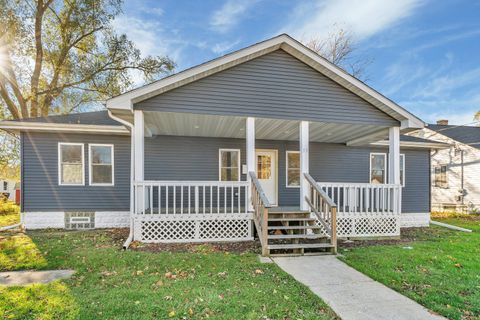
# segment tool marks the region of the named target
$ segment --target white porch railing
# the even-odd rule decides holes
[[[402,189],[401,185],[389,184],[347,183],[318,182],[318,185],[332,200],[337,206],[337,233],[339,237],[361,237],[396,236],[400,235],[401,193]]]
[[[134,212],[134,239],[146,242],[186,242],[251,240],[252,236],[251,220],[252,216],[248,211],[248,205],[247,201],[249,189],[248,182],[244,181],[223,182],[219,181],[138,181],[133,184],[135,191]]]

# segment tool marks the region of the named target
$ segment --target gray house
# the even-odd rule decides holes
[[[20,134],[22,166],[22,222],[26,228],[84,228],[129,227],[131,231],[126,247],[133,240],[148,242],[237,241],[260,237],[264,254],[289,250],[296,253],[319,249],[335,251],[337,237],[398,236],[402,226],[428,226],[430,207],[430,150],[444,147],[442,143],[402,135],[424,127],[424,123],[412,114],[286,35],[280,35],[107,100],[108,111],[1,122],[0,128]]]

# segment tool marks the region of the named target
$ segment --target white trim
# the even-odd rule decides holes
[[[222,160],[221,156],[222,152],[231,152],[235,151],[238,152],[237,158],[238,168],[238,180],[230,180],[233,181],[241,181],[241,169],[240,171],[241,163],[241,158],[240,154],[241,150],[239,149],[220,148],[219,151],[218,156],[219,154],[218,165],[218,173],[219,173],[218,177],[218,181],[224,181],[222,180],[221,179],[221,171],[222,167],[221,160]],[[231,181],[229,180],[224,180],[227,181]]]
[[[285,162],[285,173],[286,175],[285,180],[285,184],[286,188],[290,188],[299,189],[300,187],[300,185],[296,186],[290,185],[288,183],[288,174],[289,164],[288,157],[289,153],[300,154],[300,151],[288,150],[286,150],[285,157],[286,155]],[[301,174],[300,171],[300,167],[299,170],[299,174]],[[300,178],[300,182],[301,184],[301,180]]]
[[[400,156],[400,160],[403,156],[403,162],[401,161],[399,162],[403,165],[401,167],[400,178],[402,187],[405,187],[406,183],[406,178],[405,167],[406,157],[404,153],[402,154],[401,152]]]
[[[114,166],[114,144],[109,144],[91,143],[93,144],[88,144],[88,148],[89,168],[89,185],[94,186],[114,186],[115,184],[115,178],[114,171],[115,173]],[[111,167],[112,173],[111,178],[112,176],[112,182],[110,183],[93,183],[92,180],[92,162],[91,149],[92,145],[94,148],[95,146],[106,147],[110,147],[111,153]]]
[[[300,121],[299,128],[299,139],[300,161],[300,210],[308,210],[309,206],[306,199],[309,189],[309,183],[304,175],[309,173],[309,121]]]
[[[286,34],[278,36],[208,62],[199,65],[179,73],[112,98],[107,101],[107,109],[133,110],[133,104],[203,78],[277,50],[282,49],[342,86],[366,100],[379,109],[401,122],[402,128],[423,128],[425,123],[409,112],[333,64],[306,47]]]
[[[84,147],[84,143],[59,142],[58,143],[58,156],[57,160],[58,178],[58,185],[61,186],[85,186],[85,158]],[[82,150],[81,155],[82,153],[82,183],[80,184],[62,183],[62,179],[61,160],[61,147],[62,145],[66,145],[81,146]]]
[[[388,178],[388,182],[392,184],[400,184],[400,127],[390,127],[389,130],[389,156],[388,161],[389,163],[388,168],[389,174]]]
[[[144,179],[144,119],[144,115],[143,111],[139,110],[134,110],[134,126],[133,130],[135,151],[134,158],[134,168],[135,170],[134,175],[135,181],[143,181]]]
[[[372,169],[372,156],[375,155],[379,155],[384,157],[384,167],[385,165],[384,172],[384,180],[383,184],[387,184],[387,176],[388,172],[387,167],[387,161],[388,161],[387,157],[387,153],[377,152],[370,152],[369,157],[369,168],[368,183],[372,183],[372,175],[371,177]]]
[[[404,141],[400,141],[400,146],[402,147],[417,148],[438,149],[445,149],[450,147],[450,145],[445,143],[425,142],[416,142]],[[370,145],[375,146],[388,146],[389,144],[388,140],[381,140],[383,141],[373,142],[375,143],[370,143]]]
[[[0,129],[13,132],[28,131],[53,132],[65,132],[88,133],[107,134],[130,135],[129,131],[124,126],[110,125],[94,125],[76,124],[54,123],[42,123],[18,121],[0,121]]]
[[[245,125],[246,127],[245,133],[246,135],[246,155],[247,177],[247,181],[249,186],[251,185],[251,181],[250,172],[256,172],[255,134],[255,118],[251,117],[247,117]],[[248,192],[247,201],[248,211],[253,211],[253,206],[250,192]]]

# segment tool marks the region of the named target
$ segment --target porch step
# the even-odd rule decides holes
[[[291,235],[268,235],[268,240],[276,240],[295,239],[311,239],[313,240],[327,238],[325,235],[319,234],[295,234]]]
[[[269,218],[268,221],[276,222],[291,221],[303,221],[307,222],[309,221],[313,222],[317,219],[313,218]]]
[[[316,229],[320,229],[324,228],[321,226],[317,226],[318,225],[314,226],[270,226],[269,225],[268,230],[299,230]]]
[[[302,214],[302,215],[306,214],[310,214],[310,212],[308,211],[294,210],[290,211],[286,210],[287,211],[269,211],[269,215],[287,215]]]
[[[272,245],[268,245],[267,248],[271,250],[294,249],[309,249],[326,248],[330,248],[334,247],[333,245],[326,243],[321,243],[303,244],[299,243],[301,244],[284,244]]]

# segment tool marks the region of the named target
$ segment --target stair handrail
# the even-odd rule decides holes
[[[268,216],[269,208],[272,207],[265,194],[262,187],[257,178],[255,172],[250,171],[249,174],[251,181],[251,200],[254,211],[254,221],[260,241],[262,248],[262,255],[268,255]]]
[[[326,231],[330,237],[330,241],[334,249],[334,252],[336,252],[337,244],[337,227],[336,223],[337,215],[337,206],[335,202],[331,199],[325,191],[320,188],[315,180],[307,173],[305,173],[304,176],[309,185],[310,191],[305,197],[305,199],[309,206],[311,210],[316,216],[318,220],[324,227]]]

